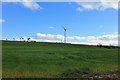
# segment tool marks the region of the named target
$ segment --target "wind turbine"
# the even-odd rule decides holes
[[[67,29],[68,28],[66,28],[62,26],[62,27],[64,31],[64,43],[66,43],[66,42],[67,38],[66,40],[67,34],[66,36]]]

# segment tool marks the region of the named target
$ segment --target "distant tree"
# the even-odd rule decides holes
[[[15,41],[15,38],[12,39]]]
[[[102,45],[102,44],[99,45],[101,49]]]
[[[102,45],[102,44],[99,43],[97,46],[98,47],[100,47],[101,49]]]
[[[22,38],[22,41],[24,41],[24,38]]]
[[[30,39],[32,38],[27,38],[27,43]]]
[[[21,40],[23,38],[20,38],[20,42]]]

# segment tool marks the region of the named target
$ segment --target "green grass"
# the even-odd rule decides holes
[[[118,59],[118,51],[116,48],[112,49],[103,48],[99,48],[92,46],[80,45],[62,44],[48,43],[44,43],[36,42],[38,43],[28,42],[17,42],[7,41],[3,41],[3,49],[2,47],[3,52],[2,56],[3,62],[3,71],[2,73],[4,78],[9,77],[9,78],[11,77],[16,78],[14,77],[20,78],[18,77],[28,78],[33,77],[31,78],[49,77],[47,78],[54,77],[77,77],[88,76],[96,74],[108,74],[113,73],[117,71]]]

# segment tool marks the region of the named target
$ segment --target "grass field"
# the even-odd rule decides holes
[[[118,51],[116,48],[112,49],[104,48],[100,48],[92,46],[79,45],[65,44],[46,43],[35,42],[37,43],[31,42],[17,42],[7,41],[3,41],[3,46],[2,50],[3,50],[2,56],[3,62],[3,71],[2,73],[4,78],[8,77],[9,78],[16,78],[14,77],[21,78],[19,77],[26,78],[36,78],[49,77],[47,78],[54,77],[81,77],[94,75],[107,74],[115,73],[117,71],[118,59]]]

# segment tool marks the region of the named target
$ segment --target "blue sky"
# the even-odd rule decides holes
[[[50,36],[47,34],[55,35],[59,35],[63,36],[63,30],[61,26],[66,26],[64,27],[68,28],[67,35],[68,37],[72,37],[76,36],[81,38],[86,37],[92,36],[94,37],[98,37],[106,35],[113,35],[118,32],[118,10],[117,10],[113,8],[98,9],[92,7],[97,7],[95,6],[89,7],[89,4],[87,8],[82,5],[75,2],[41,2],[37,3],[34,3],[38,5],[37,6],[34,10],[34,6],[31,10],[29,6],[25,6],[25,4],[15,3],[3,3],[2,6],[2,19],[4,19],[4,23],[2,25],[2,30],[3,38],[10,38],[27,37],[31,37],[35,39],[36,39],[36,35],[37,36],[43,40],[56,40],[50,38],[50,39],[44,38],[48,36]],[[78,41],[77,39],[77,42],[87,42],[85,41]],[[40,33],[40,35],[39,36],[36,34]],[[72,42],[75,42],[73,39]],[[39,7],[39,9],[36,8]],[[59,39],[57,40],[58,42],[59,40]],[[93,3],[96,4],[98,3]]]

